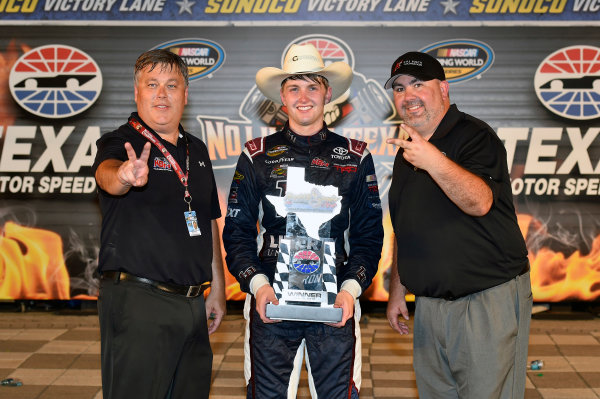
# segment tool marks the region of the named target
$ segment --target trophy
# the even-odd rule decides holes
[[[266,315],[272,319],[323,322],[340,322],[342,315],[342,309],[333,307],[337,293],[337,280],[335,260],[335,241],[329,238],[329,220],[339,213],[341,206],[341,199],[335,186],[321,186],[308,183],[304,180],[304,168],[289,167],[287,175],[287,188],[285,197],[266,196],[274,206],[278,214],[286,217],[286,236],[279,239],[279,252],[273,286],[276,295],[279,301],[279,305],[267,304]]]

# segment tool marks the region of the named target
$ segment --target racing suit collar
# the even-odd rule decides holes
[[[306,147],[320,144],[326,140],[329,132],[326,124],[324,122],[321,129],[312,136],[305,136],[299,135],[292,131],[287,122],[286,121],[283,131],[286,138],[291,144],[296,145],[302,147]]]

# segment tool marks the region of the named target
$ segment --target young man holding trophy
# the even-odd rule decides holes
[[[345,138],[330,131],[323,120],[325,105],[349,90],[353,74],[348,63],[334,62],[326,67],[314,45],[291,45],[285,57],[282,69],[268,67],[257,71],[256,82],[259,90],[271,100],[284,105],[289,118],[283,129],[271,135],[248,141],[238,161],[231,187],[223,236],[228,269],[238,280],[243,291],[248,293],[244,312],[247,322],[245,349],[245,372],[248,398],[295,398],[303,358],[305,352],[312,397],[326,398],[358,398],[361,374],[360,328],[358,324],[360,309],[357,298],[368,288],[377,270],[383,239],[382,214],[373,160],[364,142]]]

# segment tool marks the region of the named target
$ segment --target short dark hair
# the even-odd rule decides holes
[[[139,73],[150,65],[150,72],[158,65],[160,66],[161,70],[177,68],[184,79],[186,86],[189,86],[188,68],[182,58],[176,54],[166,49],[154,49],[145,52],[140,55],[136,61],[134,69],[134,81],[137,85]]]
[[[323,84],[326,90],[329,86],[328,78],[327,80],[324,76],[314,73],[309,73],[307,74],[295,74],[288,77],[281,82],[281,86],[283,89],[284,84],[289,80],[308,80],[319,84]]]

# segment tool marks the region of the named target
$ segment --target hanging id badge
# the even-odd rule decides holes
[[[198,223],[196,212],[191,209],[191,196],[187,195],[184,200],[188,205],[188,211],[184,212],[184,215],[189,235],[192,236],[200,236],[201,232]]]

